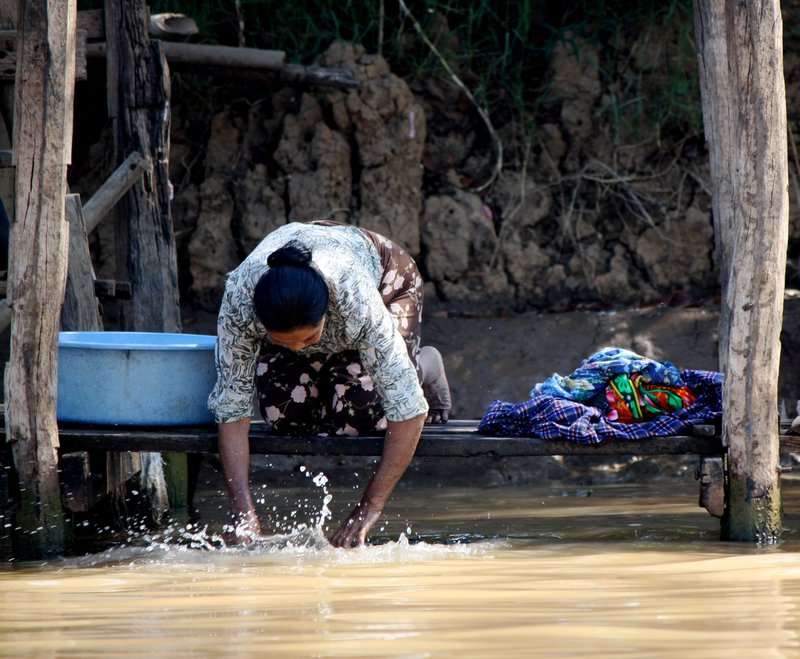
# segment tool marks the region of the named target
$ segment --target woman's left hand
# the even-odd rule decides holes
[[[381,458],[360,502],[340,526],[331,538],[331,544],[336,547],[348,547],[365,545],[366,535],[378,519],[396,484],[407,468],[414,454],[425,420],[425,414],[415,417],[402,421],[388,421]]]
[[[358,504],[350,514],[342,523],[332,537],[330,541],[334,547],[346,547],[361,546],[365,545],[366,539],[366,535],[371,527],[373,526],[380,516],[381,510],[373,508],[362,502]]]

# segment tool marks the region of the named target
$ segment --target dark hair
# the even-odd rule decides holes
[[[255,286],[254,303],[256,314],[267,330],[279,332],[290,331],[300,327],[317,325],[323,319],[328,307],[328,288],[322,276],[311,265],[311,250],[293,240],[269,255],[267,262],[269,268]]]

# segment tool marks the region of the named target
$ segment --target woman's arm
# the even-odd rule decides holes
[[[339,527],[332,537],[330,542],[337,547],[347,547],[365,544],[367,533],[377,520],[397,483],[407,468],[414,454],[425,422],[426,413],[408,420],[396,422],[389,421],[381,457],[377,467],[359,503]]]
[[[234,527],[233,539],[238,542],[252,541],[261,531],[249,484],[249,437],[250,419],[246,418],[238,421],[218,424],[218,450],[229,498],[231,514]]]

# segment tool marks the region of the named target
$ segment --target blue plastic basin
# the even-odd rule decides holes
[[[214,357],[215,337],[205,335],[139,332],[61,332],[59,336],[57,417],[59,421],[102,425],[169,426],[213,423],[214,419],[207,406],[207,400],[216,380]]]

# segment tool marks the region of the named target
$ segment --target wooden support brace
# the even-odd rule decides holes
[[[144,171],[150,168],[151,162],[141,154],[135,151],[128,156],[101,186],[83,207],[83,215],[87,234],[91,233],[114,206],[141,177]]]
[[[67,277],[64,302],[61,311],[61,329],[69,331],[102,331],[103,327],[98,302],[94,290],[94,272],[91,260],[79,194],[68,194],[66,200],[66,215],[69,222],[69,251]]]

